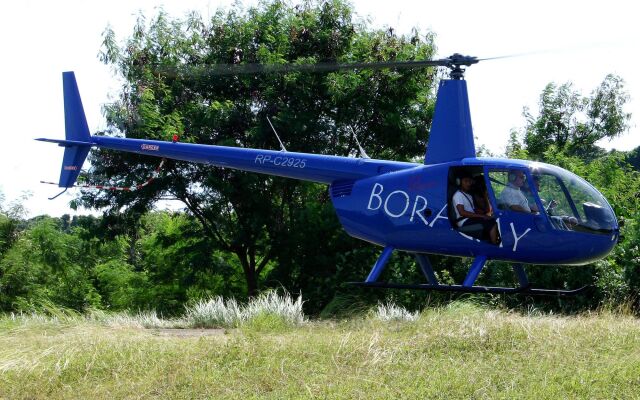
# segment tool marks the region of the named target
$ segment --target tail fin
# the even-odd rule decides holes
[[[440,82],[432,125],[425,157],[425,164],[436,164],[476,157],[466,81],[447,79]]]
[[[90,135],[79,92],[74,72],[63,72],[63,86],[64,100],[65,122],[66,139],[68,140],[89,142]]]
[[[92,145],[91,139],[78,88],[75,77],[74,72],[63,72],[63,81],[66,140],[44,139],[36,139],[38,140],[57,143],[65,148],[59,183],[58,186],[67,188],[73,186],[81,170],[82,165],[85,160]]]

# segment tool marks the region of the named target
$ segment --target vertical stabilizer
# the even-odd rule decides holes
[[[425,164],[437,164],[476,156],[470,113],[466,80],[442,80],[439,86],[434,117],[425,156]]]
[[[64,103],[66,140],[71,140],[75,141],[88,142],[90,138],[90,135],[87,123],[74,72],[63,72],[63,83]]]
[[[80,142],[90,142],[90,135],[77,84],[74,72],[63,72],[64,111],[65,115],[65,135],[67,141]],[[65,148],[59,183],[59,187],[72,187],[74,184],[79,174],[90,149],[91,145],[73,144],[66,143]]]

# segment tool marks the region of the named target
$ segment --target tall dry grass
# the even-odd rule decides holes
[[[497,310],[467,303],[454,303],[448,306],[428,309],[409,319],[399,307],[387,304],[361,316],[337,321],[319,320],[265,330],[265,324],[246,323],[215,335],[203,334],[204,330],[174,330],[183,334],[168,334],[166,329],[146,329],[142,321],[155,321],[148,316],[133,324],[121,316],[117,318],[74,315],[44,317],[36,315],[6,316],[0,319],[0,398],[339,398],[387,399],[392,398],[523,398],[527,399],[592,398],[640,399],[640,321],[632,316],[608,311],[572,316],[551,315],[532,309],[525,313]]]

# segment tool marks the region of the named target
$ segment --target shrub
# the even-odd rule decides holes
[[[280,295],[274,291],[268,291],[251,300],[245,306],[239,306],[235,299],[225,300],[219,296],[200,301],[186,308],[185,317],[186,324],[191,327],[206,328],[222,328],[237,327],[245,324],[250,327],[260,329],[264,328],[269,329],[282,326],[297,325],[303,323],[305,319],[302,307],[302,295],[295,300],[288,294]]]

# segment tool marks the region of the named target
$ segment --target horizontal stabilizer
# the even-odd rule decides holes
[[[45,138],[38,138],[34,140],[45,142],[54,143],[60,144],[58,145],[62,147],[79,146],[92,146],[93,144],[89,142],[70,140],[51,139]]]

